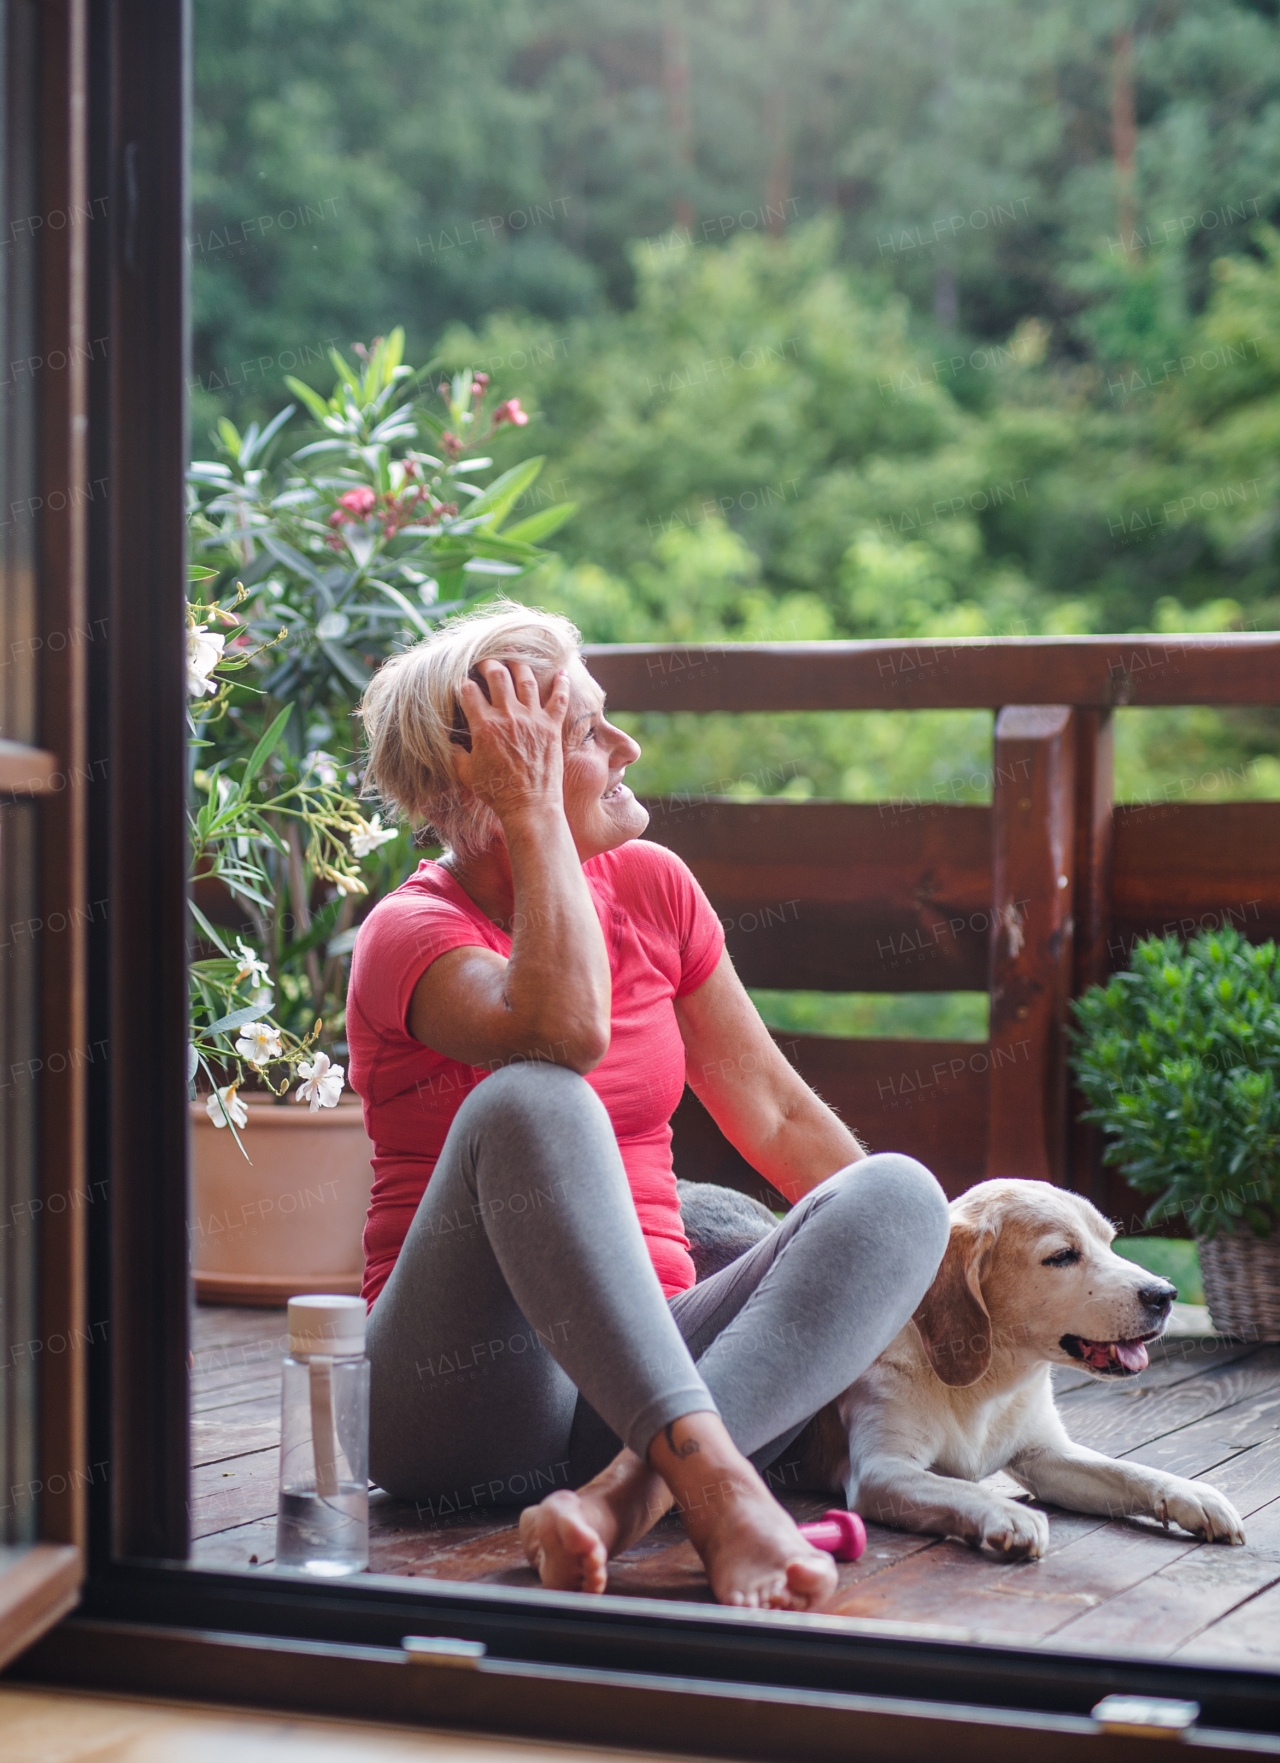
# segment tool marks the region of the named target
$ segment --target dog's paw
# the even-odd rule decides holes
[[[1048,1520],[1042,1513],[1012,1501],[1002,1501],[983,1516],[980,1535],[973,1540],[1006,1560],[1033,1560],[1042,1558],[1047,1551],[1050,1536]]]
[[[1230,1501],[1208,1484],[1179,1480],[1168,1482],[1156,1500],[1155,1515],[1162,1523],[1175,1522],[1184,1529],[1206,1541],[1242,1545],[1245,1541],[1242,1519]]]

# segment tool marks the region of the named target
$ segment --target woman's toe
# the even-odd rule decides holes
[[[838,1586],[838,1574],[829,1556],[815,1553],[799,1557],[788,1563],[786,1574],[786,1589],[799,1608],[813,1608],[833,1596]]]

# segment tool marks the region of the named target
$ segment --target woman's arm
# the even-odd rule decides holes
[[[454,949],[435,960],[414,988],[407,1023],[416,1039],[451,1058],[476,1065],[534,1056],[584,1073],[596,1067],[609,1047],[612,982],[604,937],[563,808],[563,730],[570,694],[564,673],[556,678],[542,707],[536,677],[526,664],[480,663],[492,701],[471,681],[463,687],[463,707],[471,735],[471,752],[458,751],[458,778],[497,814],[505,835],[513,893],[510,958],[479,946]]]
[[[866,1155],[851,1132],[788,1063],[770,1035],[724,951],[712,975],[695,992],[675,1001],[675,1012],[685,1045],[687,1081],[734,1147],[787,1199],[793,1202],[836,1171]]]

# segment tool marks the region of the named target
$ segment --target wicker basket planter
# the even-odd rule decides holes
[[[1216,1332],[1249,1340],[1280,1341],[1280,1230],[1263,1239],[1248,1232],[1221,1232],[1211,1240],[1197,1238],[1205,1297]]]
[[[372,1182],[372,1146],[365,1133],[361,1106],[353,1099],[314,1113],[304,1107],[248,1101],[249,1121],[241,1136],[252,1162],[246,1161],[229,1130],[212,1126],[202,1102],[192,1103],[193,1202],[190,1229],[195,1293],[201,1302],[258,1306],[283,1305],[290,1296],[308,1293],[359,1294],[363,1276],[362,1235]]]

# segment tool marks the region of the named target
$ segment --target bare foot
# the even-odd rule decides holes
[[[757,1489],[748,1483],[729,1488],[721,1481],[712,1492],[705,1518],[691,1509],[682,1514],[689,1534],[703,1560],[713,1592],[720,1603],[738,1606],[812,1611],[820,1609],[834,1596],[838,1585],[838,1573],[830,1555],[815,1549],[801,1536],[794,1522],[763,1485]]]
[[[607,1560],[641,1538],[672,1505],[672,1494],[660,1476],[626,1449],[603,1471],[579,1491],[559,1490],[521,1514],[520,1535],[528,1560],[538,1571],[544,1587],[602,1593],[607,1583]]]
[[[600,1594],[607,1588],[607,1561],[644,1535],[675,1500],[686,1532],[702,1559],[715,1597],[722,1603],[743,1607],[818,1610],[833,1597],[839,1580],[830,1556],[811,1547],[735,1445],[717,1415],[695,1412],[666,1427],[650,1447],[650,1466],[625,1449],[606,1470],[579,1491],[558,1490],[520,1515],[520,1534],[525,1553],[546,1588]]]
[[[565,1489],[554,1492],[537,1505],[522,1511],[518,1528],[526,1556],[546,1588],[600,1594],[606,1589],[608,1549],[599,1532],[595,1513],[590,1513],[578,1493]]]
[[[718,1415],[701,1412],[687,1415],[663,1429],[650,1446],[649,1459],[673,1491],[684,1527],[703,1561],[714,1594],[719,1602],[744,1607],[813,1610],[822,1608],[835,1594],[839,1580],[832,1557],[813,1548],[800,1534],[789,1514],[772,1496],[748,1460],[737,1450]]]

